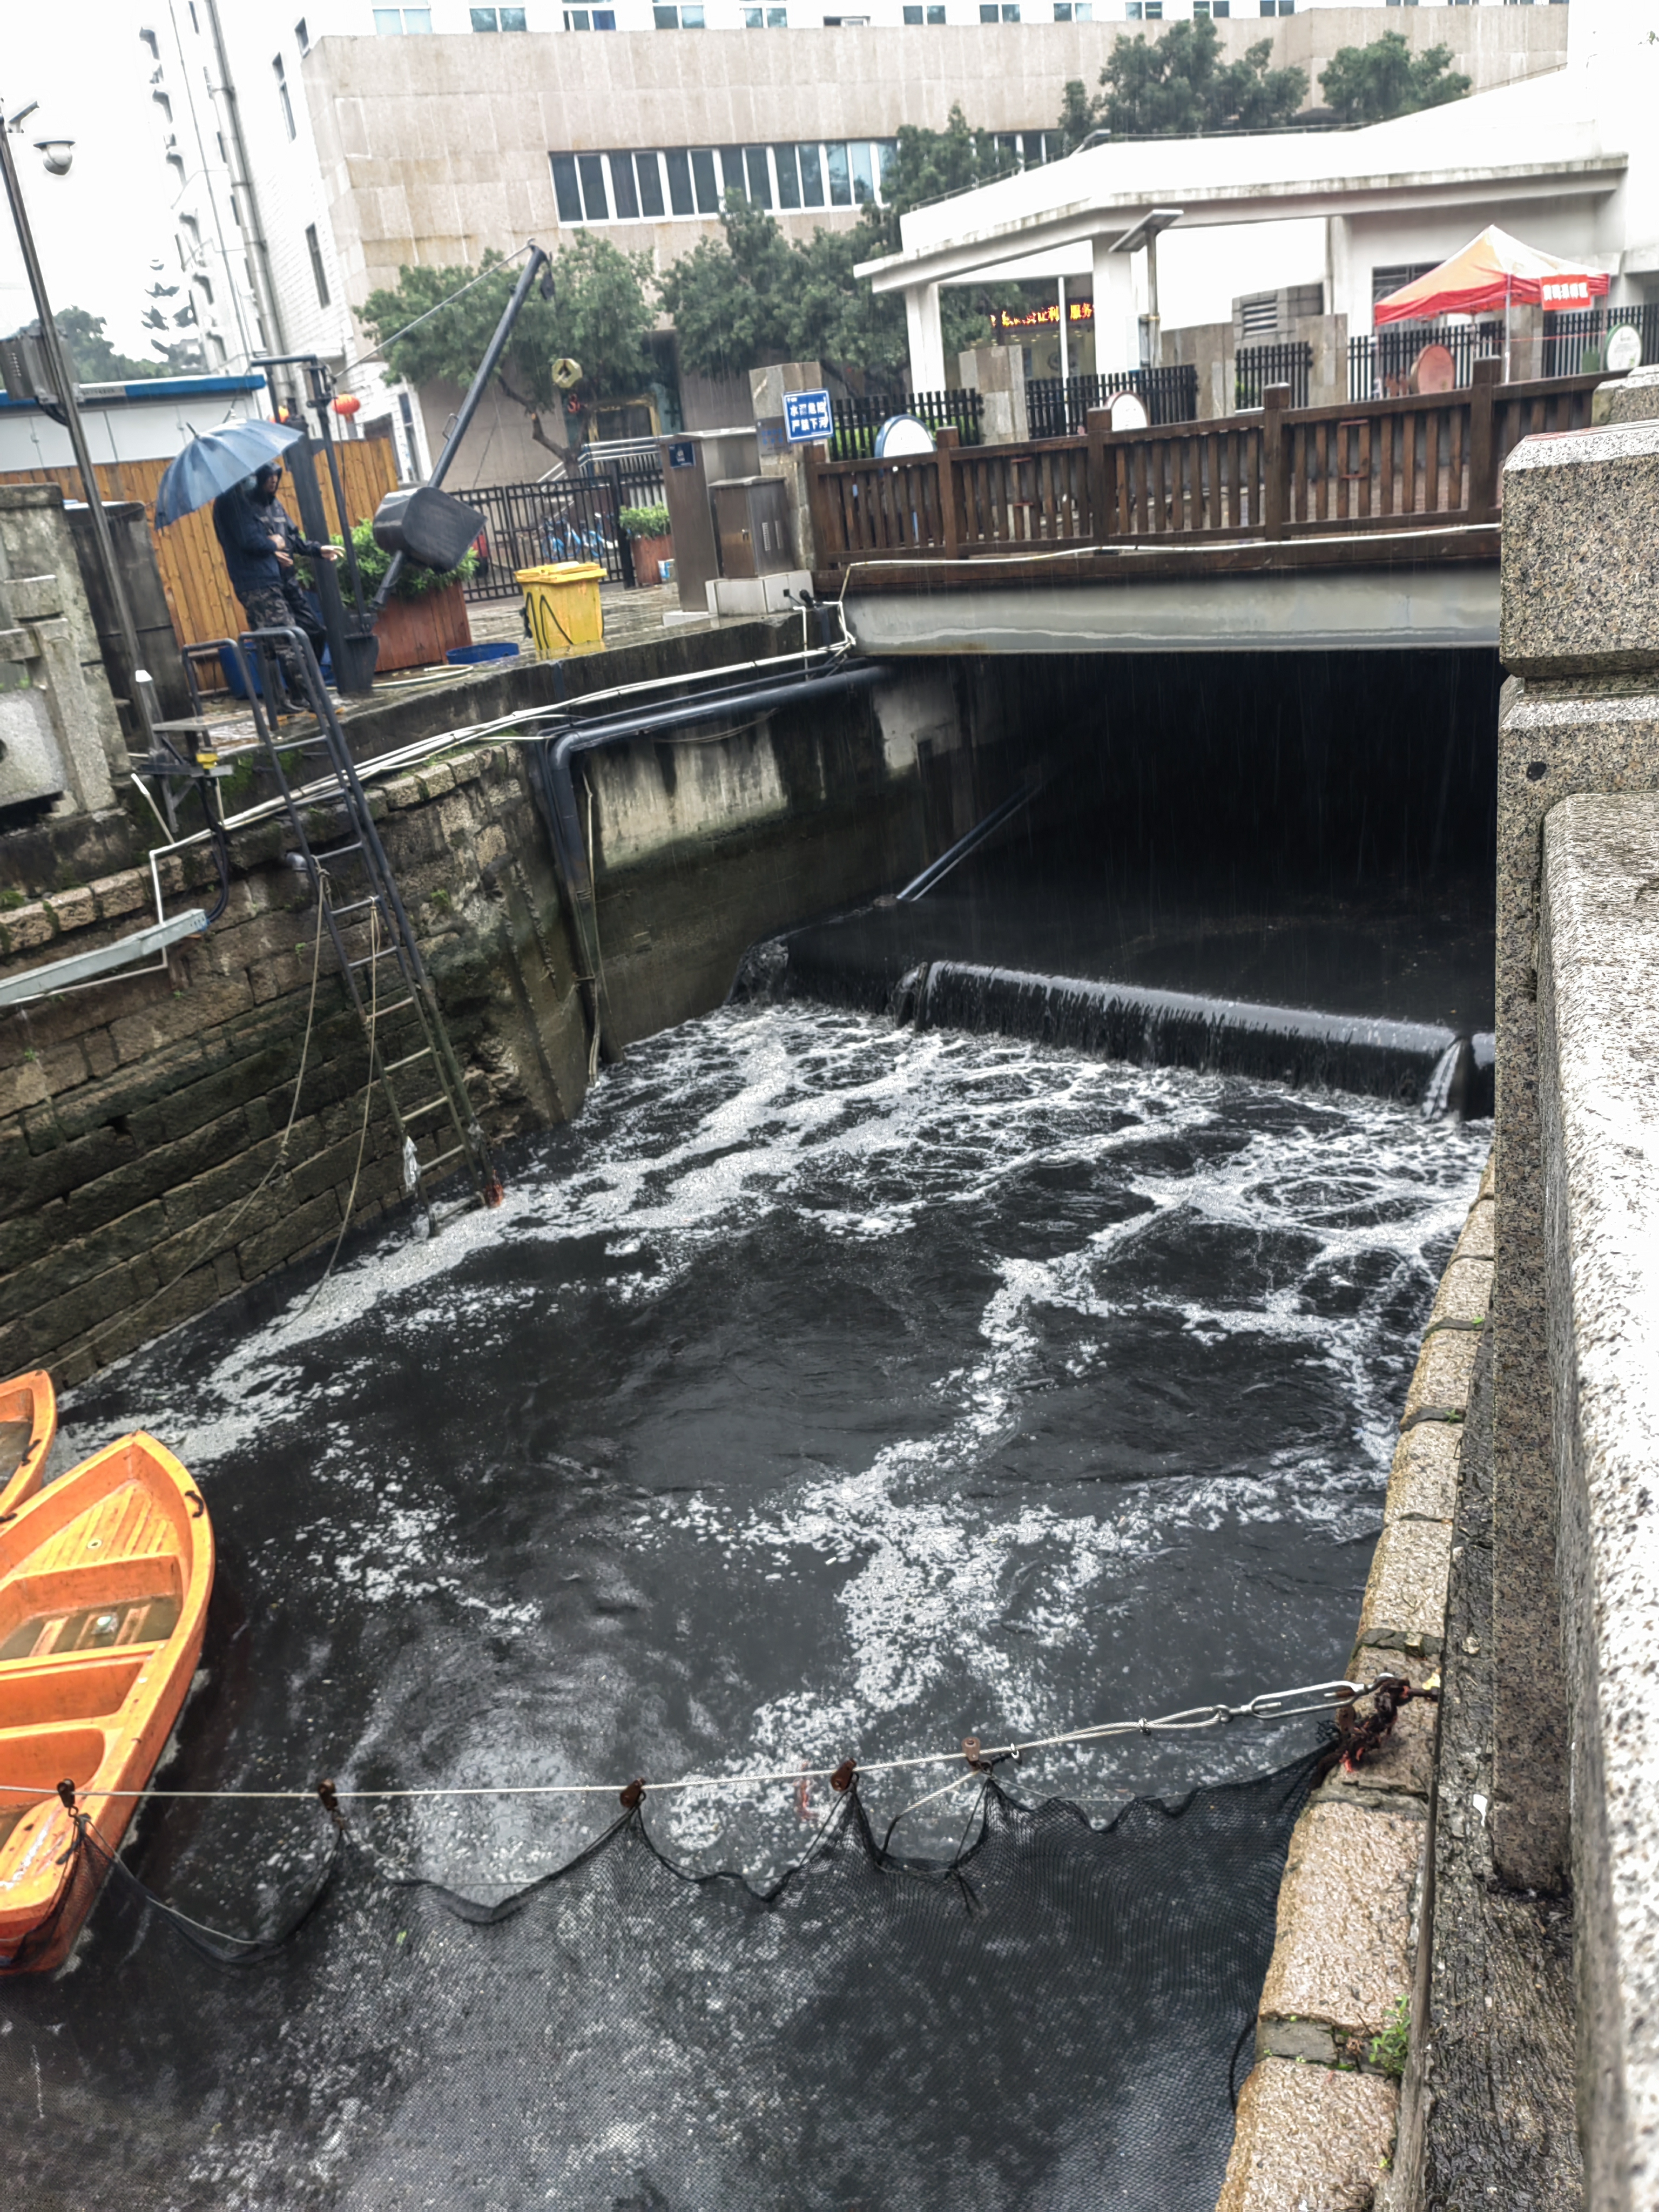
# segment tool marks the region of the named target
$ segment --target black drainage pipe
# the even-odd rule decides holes
[[[593,880],[571,769],[576,754],[697,723],[821,700],[871,686],[890,672],[883,664],[860,660],[817,672],[729,686],[645,709],[633,710],[567,729],[536,748],[556,861],[569,899],[580,961],[587,972],[579,978],[586,994],[593,1042],[599,1054],[615,1058],[614,1029],[602,972]]]

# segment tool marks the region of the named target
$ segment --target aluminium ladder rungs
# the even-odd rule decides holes
[[[459,1159],[467,1163],[474,1203],[498,1203],[501,1189],[465,1079],[336,711],[321,678],[310,642],[295,629],[245,632],[236,644],[276,674],[279,650],[296,665],[316,730],[297,738],[276,732],[267,702],[256,695],[249,699],[252,719],[332,942],[339,970],[369,1043],[372,1080],[378,1080],[405,1160],[411,1163],[411,1186],[434,1228],[439,1225],[428,1188],[433,1177]],[[324,753],[332,787],[297,793],[289,782],[282,756],[297,751]],[[406,1109],[400,1105],[392,1078],[397,1071],[429,1058],[439,1085],[433,1096]],[[408,994],[388,1006],[365,994],[359,974],[388,958],[396,959]],[[419,1046],[389,1062],[381,1054],[381,1030],[386,1021],[413,1010],[422,1037]],[[421,1162],[410,1130],[410,1122],[447,1112],[456,1142]],[[343,812],[351,835],[343,844],[315,848],[307,834],[305,817],[319,809]],[[386,940],[365,955],[349,956],[342,931],[367,913],[376,917]],[[365,891],[337,908],[331,895],[332,869],[349,865],[360,870]]]

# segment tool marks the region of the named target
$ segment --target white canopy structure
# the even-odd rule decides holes
[[[1607,271],[1615,304],[1645,296],[1659,280],[1659,51],[1643,0],[1574,0],[1566,68],[1385,124],[1350,130],[1110,142],[905,216],[902,252],[862,266],[878,292],[902,291],[907,302],[913,388],[933,390],[949,383],[940,330],[939,289],[988,279],[1092,274],[1097,368],[1131,367],[1139,362],[1136,285],[1141,258],[1112,253],[1112,245],[1156,207],[1183,211],[1160,246],[1165,322],[1182,319],[1177,293],[1206,291],[1211,307],[1188,319],[1216,320],[1253,276],[1271,285],[1323,278],[1328,312],[1347,314],[1351,331],[1370,327],[1373,268],[1439,262],[1489,222],[1516,228],[1540,247]]]

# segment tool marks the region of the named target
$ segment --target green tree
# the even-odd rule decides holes
[[[1221,60],[1219,37],[1210,17],[1175,23],[1158,40],[1120,39],[1099,78],[1103,93],[1085,102],[1082,83],[1073,80],[1066,85],[1058,127],[1070,151],[1089,131],[1103,127],[1115,136],[1196,136],[1223,130],[1271,128],[1291,121],[1309,90],[1307,72],[1297,68],[1271,69],[1272,41],[1252,44],[1240,60],[1227,64]]]
[[[605,240],[582,230],[554,264],[555,298],[550,303],[532,288],[495,374],[501,388],[530,417],[532,438],[562,459],[569,449],[544,433],[543,415],[562,407],[564,396],[552,381],[553,363],[563,356],[576,360],[583,371],[578,394],[589,401],[633,396],[649,380],[653,367],[647,343],[655,317],[646,290],[651,277],[651,256],[624,254]],[[519,276],[517,267],[490,250],[477,268],[401,267],[398,285],[371,293],[359,315],[395,376],[413,386],[439,380],[465,386],[475,373]],[[481,274],[484,278],[459,298],[450,298]],[[422,316],[417,327],[395,336]]]
[[[672,266],[659,283],[662,303],[672,319],[684,364],[706,375],[739,375],[750,368],[787,359],[817,359],[840,374],[891,377],[908,360],[908,337],[902,301],[896,294],[878,295],[854,273],[856,265],[899,250],[901,217],[918,204],[1010,174],[1018,165],[1012,149],[970,125],[957,105],[941,131],[906,125],[882,176],[882,204],[866,204],[852,228],[818,228],[806,242],[790,240],[773,216],[735,191],[726,195],[720,239],[704,239]],[[996,306],[1024,303],[1024,287],[1006,284],[946,289],[941,298],[946,358],[987,337],[988,313]]]
[[[1340,48],[1318,80],[1328,105],[1344,124],[1370,124],[1461,99],[1472,88],[1470,76],[1450,70],[1451,52],[1446,46],[1437,46],[1413,58],[1405,36],[1391,30],[1364,47]]]
[[[1063,155],[1070,155],[1098,126],[1094,105],[1091,101],[1086,87],[1082,80],[1068,80],[1065,84],[1058,127]]]
[[[792,358],[791,333],[796,252],[770,215],[735,190],[728,193],[720,214],[721,236],[700,239],[691,252],[678,259],[659,282],[659,296],[674,325],[682,362],[698,374],[709,376],[740,375],[750,368]]]
[[[118,351],[106,336],[106,319],[73,305],[57,311],[55,319],[78,383],[122,382],[155,378],[180,373],[172,359],[155,360],[129,356]]]

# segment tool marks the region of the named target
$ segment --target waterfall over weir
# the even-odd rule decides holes
[[[1490,1032],[1462,1036],[1443,1024],[1279,1006],[1091,978],[1042,974],[947,959],[920,962],[890,986],[880,975],[838,963],[836,930],[805,931],[750,961],[744,985],[858,1004],[877,1000],[902,1025],[999,1034],[1103,1059],[1146,1066],[1170,1066],[1354,1093],[1419,1106],[1426,1117],[1485,1118],[1492,1114],[1495,1042]]]

